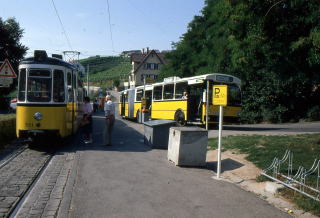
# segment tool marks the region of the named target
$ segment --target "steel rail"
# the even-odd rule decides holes
[[[48,156],[41,167],[41,168],[38,169],[37,172],[31,182],[19,198],[10,209],[7,217],[11,218],[15,217],[15,216],[23,204],[25,200],[26,199],[33,188],[42,175],[45,170],[54,156],[54,152],[53,154],[48,154]]]
[[[294,187],[289,185],[286,183],[271,176],[270,176],[267,174],[263,172],[261,174],[279,183],[280,183],[288,188],[289,188],[300,193],[313,199],[319,202],[320,202],[320,199],[317,197],[315,197],[309,194],[298,189]]]
[[[9,157],[2,162],[0,164],[0,169],[1,169],[5,166],[16,157],[28,148],[28,147],[29,146],[25,145],[23,146],[15,152],[13,152],[13,153],[9,155]]]

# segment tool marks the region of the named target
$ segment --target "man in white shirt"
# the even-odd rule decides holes
[[[111,100],[111,96],[109,95],[106,96],[106,101],[104,107],[105,114],[106,118],[106,141],[108,141],[108,143],[106,143],[106,146],[111,146],[111,144],[112,132],[115,120],[115,107],[112,101]]]

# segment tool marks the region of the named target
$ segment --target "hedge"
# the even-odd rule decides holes
[[[16,120],[15,116],[7,116],[9,117],[1,118],[0,119],[0,147],[9,142],[15,138],[16,138],[16,131],[15,133],[16,127]]]

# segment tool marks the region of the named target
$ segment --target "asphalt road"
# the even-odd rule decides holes
[[[247,217],[289,217],[289,215],[279,210],[253,194],[245,191],[233,184],[215,180],[211,178],[214,174],[211,167],[203,168],[180,168],[167,161],[166,150],[151,149],[143,144],[142,125],[117,119],[115,124],[113,147],[104,147],[104,116],[94,116],[94,143],[90,145],[80,145],[78,152],[78,161],[75,187],[73,191],[71,217],[156,217]]]

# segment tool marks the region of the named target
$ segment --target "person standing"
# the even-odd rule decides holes
[[[105,114],[106,118],[106,141],[109,143],[106,143],[106,146],[111,146],[112,136],[112,132],[115,120],[115,108],[114,104],[111,100],[111,96],[109,95],[106,96],[106,101],[104,107]]]
[[[84,97],[84,103],[82,109],[83,114],[83,118],[82,122],[84,123],[83,126],[84,135],[85,137],[84,141],[87,145],[88,144],[92,143],[92,115],[93,109],[91,104],[90,103],[90,98],[88,97]]]

